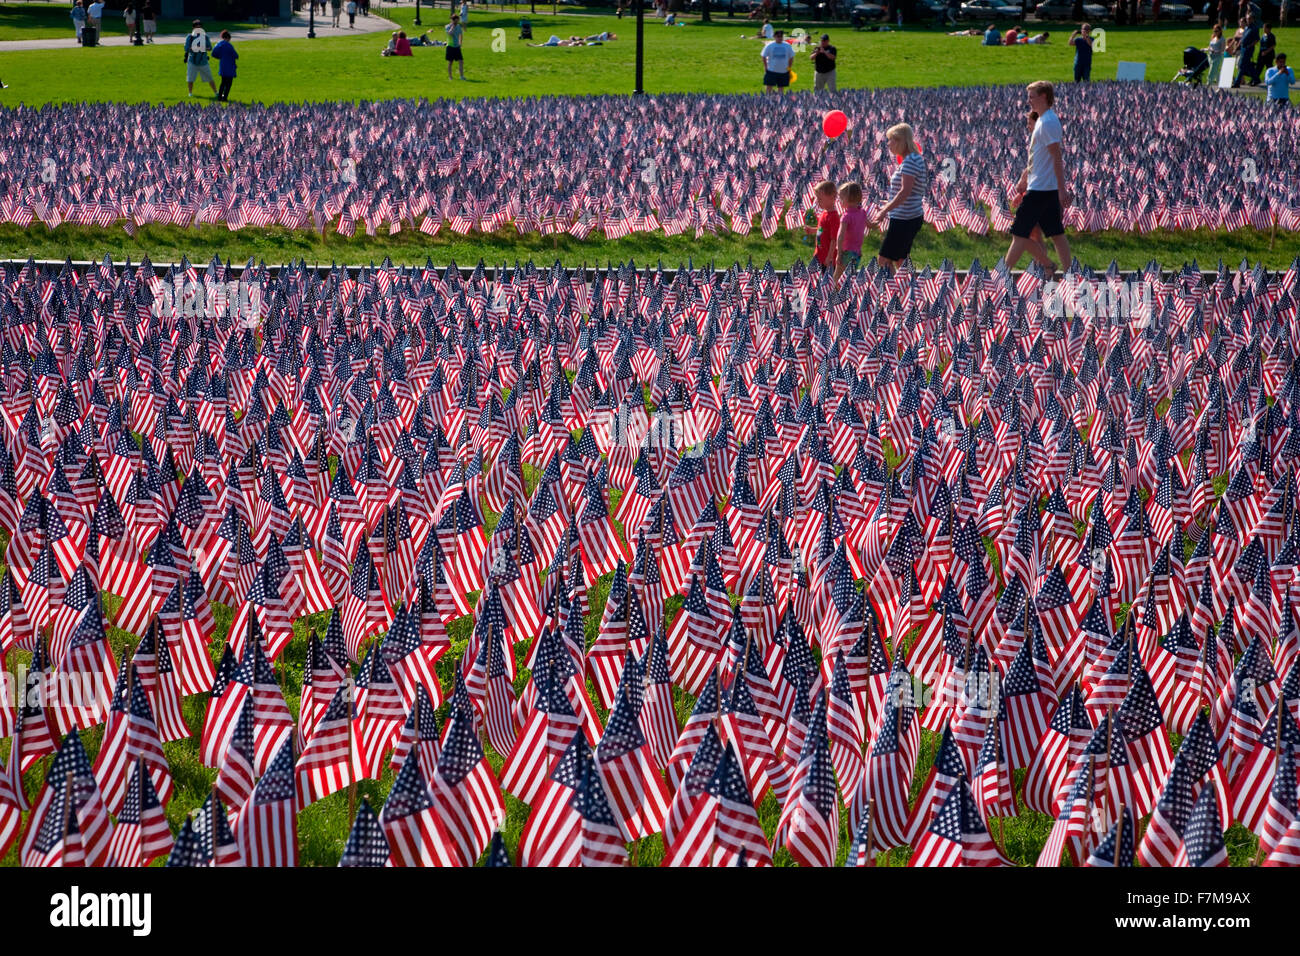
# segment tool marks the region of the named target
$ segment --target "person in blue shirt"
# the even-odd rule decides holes
[[[766,91],[776,90],[782,93],[790,84],[790,71],[794,57],[794,48],[784,41],[783,30],[775,30],[773,40],[765,45],[760,54],[765,66],[764,84]]]
[[[236,74],[236,62],[238,58],[238,54],[231,41],[231,33],[227,30],[222,30],[220,41],[213,48],[212,57],[218,61],[218,72],[221,81],[217,97],[218,101],[227,102],[231,87]]]
[[[996,46],[1001,45],[1001,35],[994,24],[990,24],[984,33],[982,45]]]
[[[1284,106],[1289,105],[1289,86],[1295,82],[1295,75],[1293,69],[1287,66],[1287,59],[1285,54],[1279,53],[1276,57],[1275,65],[1269,68],[1265,75],[1265,84],[1267,88],[1267,100],[1275,106]]]
[[[1093,52],[1093,40],[1090,23],[1083,23],[1079,30],[1072,34],[1068,41],[1075,51],[1073,69],[1075,82],[1090,82],[1090,76]]]

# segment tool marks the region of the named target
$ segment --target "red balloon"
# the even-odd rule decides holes
[[[848,118],[845,113],[839,110],[832,110],[826,114],[823,120],[823,128],[825,135],[831,138],[836,138],[843,134],[848,126]]]

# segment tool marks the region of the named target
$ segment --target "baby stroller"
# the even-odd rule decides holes
[[[1205,51],[1199,48],[1189,46],[1184,49],[1183,54],[1184,67],[1174,76],[1172,82],[1179,82],[1191,85],[1199,85],[1205,82],[1209,67],[1209,58]]]
[[[520,30],[519,39],[525,40],[529,40],[533,39],[532,27],[531,23],[527,18],[521,19],[519,26]]]

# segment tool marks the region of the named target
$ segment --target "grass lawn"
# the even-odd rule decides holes
[[[133,239],[120,228],[62,226],[51,232],[37,222],[24,231],[10,224],[0,225],[0,258],[100,260],[107,254],[115,261],[139,261],[146,252],[154,262],[179,261],[183,255],[203,263],[215,255],[239,264],[251,257],[275,266],[300,257],[310,262],[361,264],[390,256],[395,264],[421,265],[429,258],[439,265],[453,261],[472,264],[482,258],[490,265],[531,259],[539,264],[559,260],[569,266],[633,260],[642,265],[662,261],[671,268],[692,258],[695,264],[770,260],[778,268],[788,267],[796,258],[808,259],[813,249],[784,228],[767,241],[756,231],[744,237],[723,234],[701,238],[636,235],[612,242],[592,237],[583,242],[536,235],[459,236],[445,229],[432,239],[408,228],[397,236],[359,234],[348,240],[329,231],[326,236],[283,229],[246,229],[235,233],[213,225],[190,230],[172,226],[147,226]],[[1070,235],[1074,254],[1086,265],[1103,270],[1113,258],[1124,271],[1139,268],[1154,259],[1166,268],[1176,268],[1196,257],[1202,268],[1213,268],[1221,256],[1232,269],[1244,258],[1278,269],[1286,268],[1300,249],[1294,236],[1280,235],[1270,248],[1269,235],[1252,230],[1230,233],[1170,233],[1162,230],[1147,235],[1114,233]],[[912,259],[937,266],[946,257],[963,269],[976,257],[989,264],[1005,253],[1009,239],[1000,236],[976,237],[956,229],[940,235],[927,226],[917,238]],[[878,234],[868,238],[867,252],[879,246]]]
[[[610,30],[619,32],[619,41],[589,48],[535,48],[518,39],[518,15],[498,9],[475,11],[465,38],[467,81],[448,81],[441,49],[417,49],[413,58],[380,58],[383,35],[292,40],[257,40],[240,44],[239,76],[232,92],[238,101],[312,101],[393,98],[625,93],[632,91],[634,71],[633,21],[609,16],[538,16],[533,25],[538,43],[553,33],[564,36]],[[1059,44],[986,49],[974,37],[952,37],[920,27],[887,33],[856,32],[841,26],[829,30],[839,50],[838,80],[841,86],[920,86],[1019,83],[1039,78],[1065,82],[1072,77],[1071,50],[1064,45],[1066,26],[1052,24],[1061,35]],[[0,95],[0,103],[8,105],[75,101],[176,102],[185,98],[184,70],[174,47],[158,46],[22,51],[5,54],[2,76],[11,87]],[[723,20],[674,28],[653,20],[646,23],[645,86],[648,92],[758,92],[761,79],[758,43],[738,39],[755,28],[751,22]],[[1117,59],[1146,61],[1150,78],[1167,81],[1181,66],[1182,48],[1207,42],[1206,27],[1161,26],[1108,30],[1107,52],[1095,56],[1094,78],[1113,78]],[[423,27],[439,35],[449,13],[445,7],[423,14]],[[799,60],[794,90],[811,90],[812,64]],[[1300,28],[1278,30],[1280,51],[1295,47]],[[389,9],[395,21],[413,29],[414,7]],[[492,51],[494,29],[503,29],[504,51]],[[815,23],[803,23],[810,33],[821,28]]]

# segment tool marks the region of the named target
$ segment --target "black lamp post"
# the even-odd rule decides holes
[[[420,0],[416,0],[416,5],[414,21],[413,20],[414,25],[423,25],[420,16]]]
[[[309,6],[309,30],[306,38],[315,38],[316,36],[314,29],[314,8],[317,0],[308,0]]]
[[[142,9],[137,7],[135,10],[136,15],[134,21],[133,31],[131,41],[133,45],[138,46],[145,45],[141,31]]]
[[[711,22],[710,10],[709,5],[709,0],[702,0],[701,22]]]
[[[644,95],[643,80],[643,56],[644,34],[644,0],[636,0],[636,41],[635,64],[635,84],[634,95]]]

